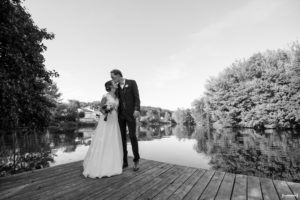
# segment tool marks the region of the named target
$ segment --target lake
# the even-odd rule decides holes
[[[257,176],[289,181],[300,182],[300,133],[295,131],[284,131],[268,130],[261,132],[257,132],[252,129],[232,129],[206,130],[199,127],[171,126],[148,126],[146,127],[138,127],[137,136],[139,140],[139,150],[141,158],[206,169],[211,169],[234,173]],[[89,147],[94,132],[94,128],[64,129],[50,129],[43,133],[1,134],[0,163],[0,170],[1,176],[3,176],[28,170],[54,166],[83,159]],[[131,145],[128,141],[128,153],[132,157]]]

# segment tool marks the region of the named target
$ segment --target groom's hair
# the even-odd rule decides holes
[[[111,86],[113,86],[113,85],[112,81],[107,81],[105,84],[105,88],[107,92],[111,91]]]
[[[115,75],[121,75],[119,76],[123,77],[122,72],[120,70],[116,69],[112,70],[111,73],[113,73]]]

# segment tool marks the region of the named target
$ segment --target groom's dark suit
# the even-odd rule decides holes
[[[139,161],[140,156],[139,155],[138,148],[138,144],[136,134],[136,121],[133,115],[134,111],[140,111],[140,101],[138,88],[136,83],[134,80],[130,80],[126,79],[125,84],[122,89],[120,85],[118,87],[118,91],[119,101],[120,99],[118,114],[119,112],[119,124],[121,132],[122,137],[123,149],[124,156],[123,159],[123,164],[128,165],[127,156],[128,152],[127,151],[126,126],[127,125],[128,127],[130,140],[131,142],[134,159],[133,161],[135,162]]]

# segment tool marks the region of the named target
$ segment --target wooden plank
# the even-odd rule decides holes
[[[43,199],[43,200],[51,198],[49,199],[51,199],[62,191],[66,191],[68,190],[63,190],[63,188],[67,188],[71,183],[75,183],[79,185],[83,183],[87,183],[96,182],[96,180],[84,180],[85,178],[81,175],[82,171],[83,170],[79,170],[78,173],[77,173],[72,176],[68,177],[63,180],[59,181],[60,180],[55,180],[54,182],[50,183],[42,188],[38,190],[35,190],[34,193],[33,193],[29,195],[29,199],[35,200],[36,199]],[[75,188],[76,187],[72,188],[75,189]]]
[[[104,190],[87,197],[87,198],[91,199],[107,199],[105,198],[114,199],[119,199],[126,195],[132,191],[136,190],[143,186],[145,184],[151,181],[156,177],[172,168],[172,165],[168,164],[163,164],[163,165],[153,168],[138,176],[125,182],[121,182],[112,186],[108,187]]]
[[[262,197],[262,193],[260,185],[260,181],[258,177],[250,176],[248,176],[248,180],[247,193],[248,200],[260,200],[264,199]]]
[[[124,196],[120,199],[135,199],[137,198],[143,194],[148,190],[159,184],[161,182],[161,178],[155,177],[157,178],[155,178],[151,181],[150,181],[142,186],[138,188],[137,188],[129,193],[125,196]]]
[[[296,197],[296,198],[300,199],[300,183],[288,182],[287,183],[287,184],[293,193]]]
[[[67,171],[69,172],[63,171],[60,169],[55,171],[47,172],[48,171],[43,171],[43,173],[38,176],[34,175],[27,178],[23,178],[23,177],[18,181],[15,182],[17,183],[12,183],[7,185],[7,183],[5,186],[1,187],[1,190],[5,190],[9,188],[19,187],[23,185],[30,185],[39,182],[44,182],[48,180],[46,179],[52,179],[62,175],[63,174],[70,173],[77,169],[74,167],[71,168]]]
[[[59,182],[67,178],[73,177],[72,176],[72,175],[80,173],[78,169],[74,169],[70,171],[69,172],[62,175],[63,174],[56,174],[56,176],[52,176],[45,179],[37,180],[33,182],[26,184],[22,185],[27,187],[24,187],[16,193],[12,194],[11,199],[17,198],[20,196],[26,196],[33,193],[33,191],[38,191],[42,189],[44,189],[44,190],[48,188],[49,183],[58,182]],[[21,186],[16,186],[19,187],[23,187]]]
[[[296,198],[285,181],[281,181],[275,180],[273,182],[277,191],[279,195],[279,198],[285,200],[283,199],[296,200]]]
[[[190,199],[194,200],[198,200],[198,199],[201,195],[204,190],[210,181],[213,176],[215,172],[216,171],[208,170],[204,173],[204,174],[198,181],[190,191],[184,198],[186,200],[190,200]]]
[[[140,170],[136,172],[132,171],[133,170],[127,171],[126,170],[126,174],[122,175],[123,177],[119,181],[102,188],[98,189],[98,187],[97,186],[94,190],[94,192],[89,192],[87,193],[85,192],[79,195],[83,199],[94,199],[96,195],[103,194],[111,192],[116,192],[120,188],[113,190],[113,188],[118,188],[115,186],[120,186],[128,183],[129,181],[136,180],[136,177],[140,177],[144,175],[142,174],[149,172],[147,171],[155,169],[154,170],[158,167],[161,167],[167,165],[165,164],[164,164],[156,162],[151,162],[149,167],[141,167],[140,165]]]
[[[181,173],[181,175],[173,182],[169,185],[161,192],[152,199],[159,200],[163,200],[168,199],[183,183],[197,170],[193,168],[190,168],[186,167],[186,171]]]
[[[161,180],[158,184],[151,188],[139,197],[137,199],[141,200],[142,199],[150,199],[154,198],[157,194],[165,188],[179,177],[181,173],[186,171],[188,169],[185,167],[175,166],[169,171],[168,172],[170,173],[165,173],[160,176]]]
[[[175,180],[179,175],[178,170],[179,172],[179,167],[173,165],[171,169],[164,173],[154,179],[155,183],[158,179],[159,180],[157,184],[150,188],[140,195],[137,199],[151,199],[155,196],[169,184]]]
[[[216,200],[230,200],[232,192],[235,179],[235,174],[230,173],[226,173],[220,187],[216,197]]]
[[[218,191],[220,185],[222,181],[225,174],[225,172],[216,171],[216,172],[202,194],[201,193],[200,200],[207,200],[214,199]]]
[[[5,191],[2,191],[0,194],[0,199],[8,199],[12,196],[18,192],[22,190],[26,187],[27,187],[27,185],[23,185],[21,186],[15,187]]]
[[[28,178],[26,177],[33,175],[31,174],[36,174],[38,175],[44,173],[45,173],[45,171],[49,172],[53,172],[59,169],[67,170],[67,167],[72,166],[78,165],[78,166],[82,164],[82,159],[81,161],[77,161],[68,163],[55,166],[51,167],[48,167],[40,169],[36,169],[31,171],[27,171],[20,173],[8,176],[2,177],[0,177],[0,185],[3,181],[5,183],[7,181],[15,181],[21,178]]]
[[[161,182],[163,178],[167,177],[169,172],[166,172],[158,177],[157,177],[145,184],[140,187],[136,187],[136,189],[132,191],[126,196],[122,197],[122,199],[135,199],[142,195],[143,194],[150,189],[156,186]],[[174,168],[171,168],[170,172],[173,173],[175,172]]]
[[[78,180],[74,179],[78,176],[74,174],[74,175],[67,177],[66,177],[63,179],[59,179],[59,178],[43,183],[40,186],[39,183],[35,183],[32,187],[31,185],[24,190],[18,193],[18,194],[11,197],[12,200],[16,199],[20,199],[20,197],[23,197],[25,199],[35,199],[35,196],[39,196],[44,195],[48,192],[48,190],[54,187],[58,188],[58,186],[64,183],[67,183],[71,181],[74,182]],[[78,170],[78,172],[77,175],[79,172]]]
[[[38,180],[42,178],[46,178],[50,176],[55,175],[58,173],[66,172],[67,170],[71,168],[80,166],[82,163],[82,161],[77,161],[75,162],[69,163],[56,166],[52,167],[34,170],[17,174],[11,176],[3,177],[0,178],[0,190],[3,190],[7,185],[16,186],[20,186],[17,184],[23,184],[24,182],[29,183],[28,179],[31,182],[35,180]]]
[[[127,168],[121,175],[114,176],[107,178],[95,179],[89,178],[85,178],[81,173],[78,176],[80,180],[78,181],[70,182],[67,184],[57,187],[52,188],[52,189],[47,191],[47,193],[51,194],[55,193],[56,194],[51,196],[53,196],[57,199],[66,199],[64,198],[71,199],[77,198],[81,199],[93,194],[113,184],[115,184],[119,182],[124,182],[128,181],[129,178],[132,178],[160,164],[160,163],[148,161],[141,161],[140,168],[141,168],[139,171],[135,172],[131,169]]]
[[[153,172],[146,175],[135,182],[132,182],[126,185],[116,192],[113,193],[115,194],[110,195],[109,198],[114,199],[118,199],[123,198],[129,194],[137,190],[141,192],[141,188],[142,188],[149,183],[154,181],[157,182],[157,177],[158,177],[162,174],[167,173],[171,173],[168,171],[172,171],[173,166],[172,165],[168,165],[167,168],[164,169],[159,171],[157,169],[153,174]],[[147,189],[149,189],[148,187]]]
[[[76,171],[71,175],[57,177],[57,179],[52,179],[42,184],[38,183],[32,185],[36,187],[27,188],[22,196],[26,197],[26,199],[38,199],[42,198],[44,199],[48,197],[52,197],[53,194],[57,194],[58,193],[64,188],[71,184],[81,185],[79,184],[82,183],[89,183],[93,181],[89,179],[85,180],[84,176],[82,174],[82,166],[78,166]],[[67,190],[62,190],[65,191]]]
[[[260,178],[261,185],[263,197],[264,200],[279,200],[279,198],[277,192],[273,183],[271,179],[264,178]]]
[[[32,174],[26,173],[28,175],[27,177],[23,177],[23,176],[16,180],[16,177],[12,177],[13,182],[7,182],[3,183],[0,190],[5,190],[9,188],[17,187],[21,186],[25,184],[29,184],[50,178],[56,177],[62,174],[67,173],[70,171],[71,171],[77,167],[78,166],[74,166],[70,165],[71,166],[67,169],[59,168],[55,168],[55,170],[48,171],[44,170],[43,171],[38,173],[34,172],[30,173]]]
[[[192,188],[197,182],[199,179],[205,172],[205,170],[198,170],[193,174],[192,174],[190,178],[174,192],[170,197],[170,199],[176,200],[180,200],[184,198]]]
[[[82,174],[82,161],[36,171],[0,179],[1,183],[0,194],[0,199],[8,199],[12,200],[21,199],[29,199],[33,200],[38,199],[120,199],[214,199],[218,200],[235,199],[261,200],[298,199],[300,191],[300,184],[296,183],[281,181],[242,175],[237,175],[221,172],[216,172],[209,170],[203,170],[142,159],[140,162],[141,169],[135,173],[131,168],[128,168],[120,175],[108,178],[96,179],[85,178]]]
[[[232,198],[234,200],[246,200],[247,196],[246,193],[247,195],[247,176],[238,174],[239,175],[236,175],[233,191]]]

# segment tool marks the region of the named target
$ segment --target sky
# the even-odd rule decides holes
[[[142,106],[151,106],[174,110],[181,108],[190,108],[193,101],[204,95],[206,82],[211,77],[217,77],[220,72],[237,60],[246,59],[255,53],[281,48],[286,49],[293,42],[300,39],[300,0],[105,0],[25,0],[24,5],[36,24],[41,28],[45,28],[50,32],[55,34],[55,39],[43,42],[47,46],[47,50],[44,54],[46,68],[50,70],[55,69],[61,76],[54,79],[65,102],[69,99],[74,99],[86,102],[99,101],[105,92],[104,83],[110,79],[110,71],[114,69],[120,69],[125,78],[137,80]]]

